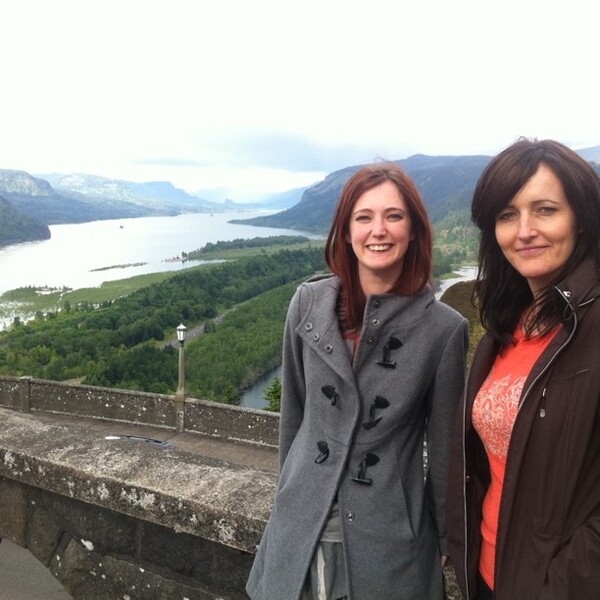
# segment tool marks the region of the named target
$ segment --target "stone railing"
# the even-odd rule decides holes
[[[173,397],[36,380],[0,377],[0,527],[0,535],[30,550],[54,575],[76,599],[245,598],[244,585],[272,503],[276,483],[278,415],[195,400],[183,401],[184,419],[178,419],[177,405]]]
[[[275,447],[277,446],[279,418],[276,414],[196,399],[186,399],[182,401],[173,396],[109,388],[71,384],[30,378],[0,377],[0,407],[12,408],[24,412],[59,414],[148,425]]]

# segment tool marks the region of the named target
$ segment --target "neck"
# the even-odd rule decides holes
[[[389,277],[379,277],[371,275],[367,276],[363,275],[359,277],[361,287],[365,296],[388,294],[392,289],[397,279],[392,280],[391,282]]]

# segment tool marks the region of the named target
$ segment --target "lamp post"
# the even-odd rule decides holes
[[[184,349],[184,345],[186,337],[187,329],[185,325],[181,323],[176,330],[179,343],[178,372],[178,385],[176,393],[176,410],[177,414],[176,419],[177,431],[183,431],[184,427],[184,416],[185,408],[184,404],[185,398],[185,370]]]

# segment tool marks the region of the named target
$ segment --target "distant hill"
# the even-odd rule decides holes
[[[215,202],[189,194],[166,181],[138,183],[85,174],[47,174],[37,177],[23,171],[0,169],[0,195],[15,209],[11,218],[28,217],[28,235],[47,235],[45,230],[36,229],[36,225],[85,222],[94,220],[180,214],[186,212],[218,212],[252,208],[285,209],[275,214],[236,221],[240,223],[324,233],[328,231],[336,203],[347,180],[361,165],[345,167],[328,175],[323,180],[307,188],[300,188],[273,195],[258,203]],[[419,187],[436,230],[437,240],[446,245],[455,246],[453,240],[473,237],[470,215],[470,202],[476,181],[491,157],[487,156],[431,156],[419,154],[395,162],[405,168]],[[600,172],[600,146],[576,150]],[[4,226],[0,232],[0,246],[12,242],[12,231]]]
[[[298,204],[302,198],[303,194],[309,187],[303,187],[271,195],[256,207],[275,209],[286,209]]]
[[[109,179],[92,175],[48,175],[43,178],[33,176],[25,171],[0,169],[0,195],[4,198],[3,213],[12,208],[10,221],[8,215],[0,230],[0,247],[18,241],[50,238],[49,225],[64,223],[77,223],[98,220],[141,217],[159,215],[175,215],[187,212],[216,212],[227,208],[191,196],[167,182],[136,183]],[[8,227],[8,223],[15,223],[18,215],[20,226]]]
[[[199,190],[192,195],[203,198],[215,203],[219,206],[230,210],[249,209],[266,209],[279,210],[288,208],[298,203],[307,187],[303,187],[276,193],[264,195],[259,198],[249,201],[240,202],[230,198],[232,192],[227,188],[211,188]]]
[[[434,156],[416,155],[406,159],[394,161],[407,171],[415,181],[424,197],[431,218],[434,223],[440,220],[451,211],[464,210],[468,207],[472,190],[483,168],[489,161],[491,157],[481,156]],[[357,165],[333,172],[322,181],[306,189],[299,203],[288,209],[270,216],[264,216],[236,221],[260,226],[283,227],[325,233],[329,228],[335,207],[345,183],[362,165]]]
[[[16,210],[12,203],[0,196],[0,247],[23,242],[42,240],[50,238],[50,231],[47,225],[41,223],[23,214]]]
[[[466,156],[431,156],[419,154],[405,159],[394,161],[405,169],[414,180],[422,194],[429,214],[436,231],[437,240],[448,240],[457,234],[461,237],[472,236],[473,230],[470,215],[470,205],[474,188],[481,173],[492,157],[480,155]],[[356,165],[333,172],[324,179],[305,190],[299,203],[286,210],[267,216],[231,221],[259,226],[280,227],[322,233],[326,233],[330,226],[335,207],[345,183],[362,165]],[[600,161],[600,146],[576,151],[584,158],[589,161]],[[600,173],[600,163],[591,162],[592,166]]]
[[[93,199],[98,203],[122,203],[140,208],[150,214],[180,214],[184,212],[216,212],[220,208],[218,204],[191,195],[180,189],[175,187],[168,181],[147,182],[139,183],[86,174],[46,174],[42,177],[51,183],[55,190],[64,195],[69,197]]]
[[[576,152],[586,160],[590,162],[600,163],[600,146],[596,146],[577,150]]]

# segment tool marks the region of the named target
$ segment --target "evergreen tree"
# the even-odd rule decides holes
[[[275,376],[266,388],[264,392],[264,398],[268,405],[265,409],[272,412],[280,412],[281,400],[281,377]]]

